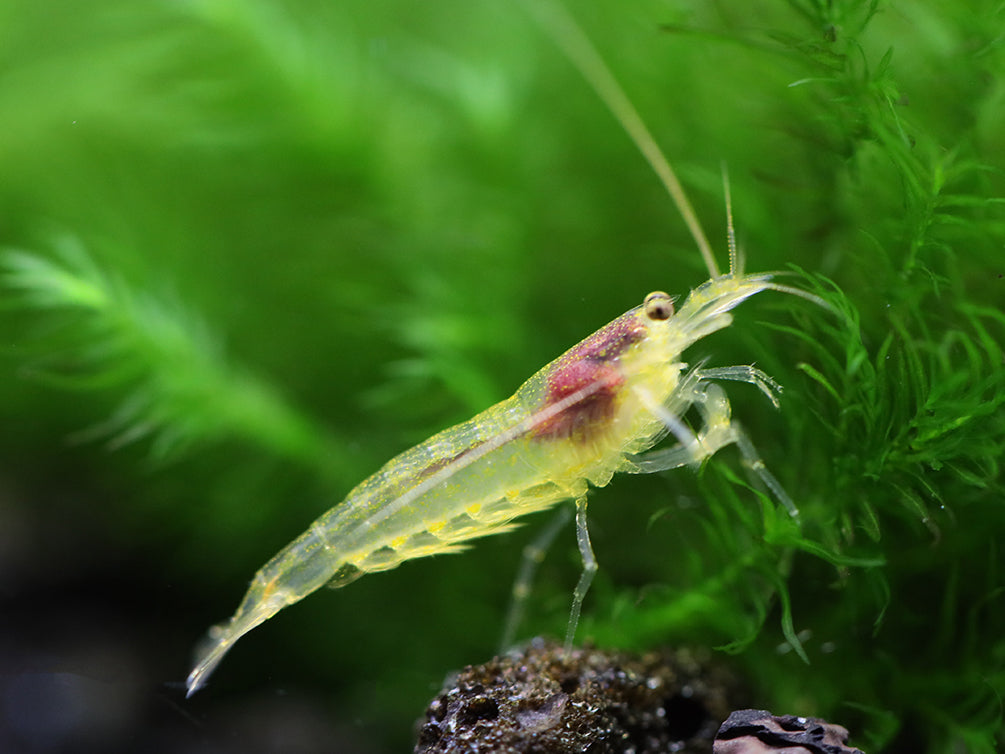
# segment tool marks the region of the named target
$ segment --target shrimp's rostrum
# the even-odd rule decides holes
[[[709,269],[710,279],[690,292],[678,310],[669,294],[657,291],[537,372],[507,400],[397,456],[363,482],[258,571],[236,613],[227,623],[214,627],[187,681],[188,695],[198,690],[234,643],[252,629],[324,585],[341,586],[366,573],[390,569],[409,559],[461,549],[467,541],[513,527],[514,519],[570,499],[577,502],[577,538],[585,569],[575,591],[566,640],[571,645],[583,599],[596,567],[587,529],[586,500],[587,488],[605,486],[616,472],[647,473],[697,465],[726,445],[735,444],[750,470],[794,516],[795,506],[758,457],[751,442],[732,419],[729,401],[716,379],[753,383],[777,405],[778,384],[754,366],[703,367],[682,362],[683,352],[695,342],[732,324],[732,310],[746,299],[767,289],[788,293],[822,304],[815,295],[773,282],[773,273],[745,274],[741,268],[729,214],[730,270],[722,275],[679,182],[648,131],[589,42],[560,6],[536,0],[528,5],[599,94],[652,165],[687,222]],[[682,418],[694,407],[698,418],[695,430]],[[663,448],[652,449],[669,434],[674,439]]]

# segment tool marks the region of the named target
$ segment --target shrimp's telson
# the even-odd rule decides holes
[[[751,467],[793,513],[792,503],[766,470],[731,417],[726,393],[709,379],[733,379],[755,384],[772,397],[778,385],[754,367],[690,368],[679,359],[688,346],[732,323],[731,309],[765,289],[803,293],[774,283],[770,273],[746,275],[735,269],[694,288],[676,313],[667,293],[652,292],[642,304],[609,323],[532,376],[512,397],[400,454],[350,492],[345,500],[322,516],[258,572],[231,621],[210,630],[209,645],[187,679],[188,695],[196,692],[239,637],[324,585],[341,586],[366,573],[387,570],[411,558],[456,551],[470,540],[510,529],[515,519],[571,498],[579,503],[580,546],[586,567],[574,601],[569,640],[595,564],[586,531],[585,498],[589,486],[604,487],[616,472],[644,473],[700,463],[726,444],[736,443]],[[702,425],[693,433],[681,418],[692,406],[698,409]],[[669,433],[679,441],[663,450],[649,450]]]

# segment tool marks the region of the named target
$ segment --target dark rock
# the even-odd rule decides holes
[[[773,716],[769,711],[748,709],[733,712],[718,730],[713,748],[714,754],[769,754],[773,752],[785,752],[789,754],[862,754],[861,750],[845,746],[850,733],[842,726],[831,724],[818,718],[797,717],[789,715]]]
[[[641,655],[603,651],[587,646],[565,655],[560,645],[536,640],[525,649],[464,670],[448,682],[441,694],[431,703],[418,733],[415,754],[475,754],[482,751],[503,754],[561,754],[570,753],[608,754],[707,753],[712,751],[712,740],[719,723],[736,703],[738,684],[732,676],[689,650]]]

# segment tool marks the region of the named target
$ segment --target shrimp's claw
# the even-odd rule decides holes
[[[703,421],[698,433],[694,433],[671,411],[647,398],[645,404],[680,441],[677,445],[640,454],[623,454],[626,464],[622,469],[629,473],[651,473],[665,471],[688,465],[698,466],[727,445],[736,445],[749,472],[773,494],[776,500],[782,503],[792,517],[798,519],[799,515],[796,505],[775,477],[769,472],[746,433],[731,416],[731,406],[722,387],[706,381],[710,379],[728,379],[748,382],[758,387],[778,406],[774,392],[781,392],[781,386],[766,374],[751,366],[735,366],[712,369],[696,368],[688,374],[688,380],[694,384],[682,383],[680,408],[697,407]]]

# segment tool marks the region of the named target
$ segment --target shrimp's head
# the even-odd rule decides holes
[[[671,295],[661,291],[650,293],[641,305],[625,313],[578,344],[543,369],[520,390],[529,405],[543,414],[531,434],[538,439],[574,439],[584,444],[592,441],[612,427],[626,422],[615,420],[620,415],[629,416],[639,408],[626,399],[643,393],[660,405],[674,392],[686,366],[681,357],[684,350],[700,339],[729,325],[732,321],[731,310],[748,298],[768,288],[807,295],[800,291],[773,283],[771,273],[749,275],[732,273],[715,277],[691,291],[678,310]]]
[[[733,320],[731,311],[748,298],[764,290],[773,289],[802,294],[803,292],[773,283],[773,273],[747,274],[728,273],[713,278],[692,290],[679,307],[675,306],[675,300],[665,292],[655,291],[646,296],[642,304],[625,315],[631,322],[625,329],[631,333],[617,359],[619,371],[629,387],[640,388],[662,398],[673,392],[682,370],[686,368],[682,355],[694,343],[711,334],[729,326]]]
[[[730,325],[733,321],[731,311],[748,298],[762,291],[770,289],[806,295],[801,291],[771,282],[774,273],[744,274],[727,273],[713,278],[692,290],[679,308],[675,308],[673,298],[661,291],[650,293],[636,310],[637,321],[645,334],[640,340],[651,360],[666,363],[678,361],[682,352],[699,340]]]

